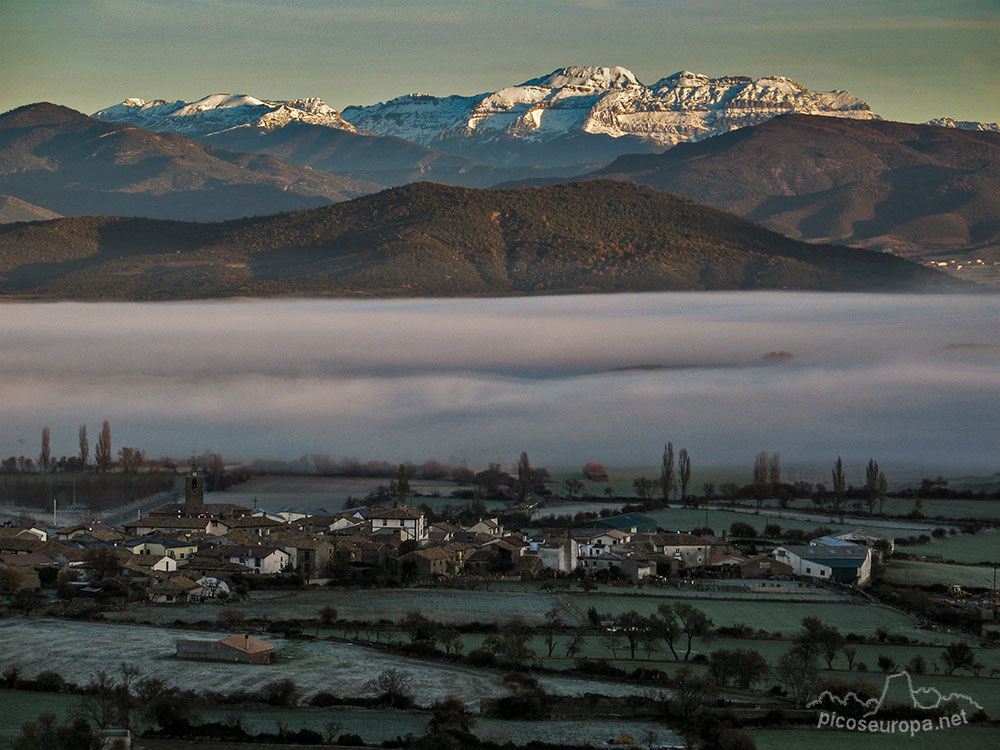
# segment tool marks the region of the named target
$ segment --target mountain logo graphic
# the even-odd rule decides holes
[[[954,692],[944,696],[935,688],[914,688],[911,677],[906,670],[886,677],[883,689],[879,697],[865,700],[852,691],[841,697],[837,696],[826,690],[817,698],[807,704],[806,708],[820,708],[827,702],[844,707],[858,706],[866,710],[862,717],[867,718],[876,715],[886,704],[902,705],[925,710],[933,710],[948,704],[964,704],[971,709],[982,710],[982,706],[968,695]]]

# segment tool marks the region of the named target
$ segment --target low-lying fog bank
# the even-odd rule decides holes
[[[228,458],[293,457],[309,453],[397,460],[513,461],[525,449],[537,465],[601,461],[610,465],[655,465],[667,439],[691,452],[693,465],[751,463],[757,450],[779,451],[784,463],[832,461],[837,455],[859,464],[872,455],[883,465],[925,463],[929,473],[996,470],[1000,393],[1000,298],[993,296],[817,294],[756,292],[604,295],[501,299],[396,300],[278,300],[175,303],[11,304],[0,306],[0,393],[4,411],[0,455],[38,454],[42,426],[51,426],[53,455],[76,454],[78,425],[88,424],[92,447],[103,419],[110,419],[114,446],[140,446],[151,456],[218,451]]]

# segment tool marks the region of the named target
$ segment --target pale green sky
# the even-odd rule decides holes
[[[0,112],[36,101],[52,101],[89,113],[128,97],[192,99],[219,92],[251,94],[263,98],[320,97],[339,110],[350,104],[368,104],[418,90],[438,95],[488,92],[570,65],[623,65],[647,84],[682,69],[708,74],[786,75],[816,90],[846,89],[868,102],[884,118],[918,122],[939,116],[1000,122],[1000,0],[743,0],[494,0],[490,2],[435,0],[0,0]]]

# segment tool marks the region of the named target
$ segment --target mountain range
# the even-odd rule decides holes
[[[0,115],[0,192],[61,215],[132,215],[205,221],[319,206],[378,190],[380,186],[283,162],[268,155],[229,152],[177,134],[154,133],[138,127],[101,121],[59,105],[43,103],[22,107]]]
[[[781,75],[755,79],[743,76],[713,78],[685,71],[663,78],[647,87],[624,67],[577,66],[562,68],[520,84],[477,95],[438,97],[416,93],[368,106],[349,106],[340,114],[316,98],[272,102],[246,95],[214,94],[192,102],[132,98],[94,113],[95,119],[132,124],[158,132],[177,132],[230,148],[236,144],[287,158],[298,150],[289,148],[286,134],[283,154],[272,152],[273,134],[288,126],[316,126],[293,128],[300,137],[317,128],[327,132],[309,137],[342,145],[354,142],[348,134],[389,137],[400,138],[428,149],[428,153],[409,152],[408,156],[426,167],[439,160],[440,152],[469,157],[465,170],[454,171],[455,164],[436,164],[451,181],[459,181],[478,163],[511,168],[558,168],[595,166],[626,153],[659,152],[680,142],[700,139],[764,121],[782,113],[820,114],[857,119],[876,118],[867,104],[846,91],[815,92]],[[372,177],[381,164],[349,166]],[[309,162],[309,166],[329,169],[330,163]]]
[[[956,289],[962,284],[939,272],[890,255],[858,249],[803,243],[778,235],[749,222],[682,198],[625,182],[593,181],[528,189],[476,190],[421,182],[334,205],[304,211],[211,224],[105,217],[68,218],[0,226],[0,294],[25,298],[128,299],[134,300],[287,294],[389,296],[432,296],[709,289]]]
[[[712,78],[682,70],[647,87],[632,72],[622,67],[579,66],[558,69],[547,75],[490,93],[473,96],[435,97],[417,93],[370,106],[345,108],[342,116],[359,129],[381,135],[395,135],[428,146],[442,147],[481,158],[490,153],[511,164],[523,161],[525,151],[538,164],[554,164],[576,150],[579,162],[605,158],[614,152],[661,151],[683,141],[698,140],[741,127],[758,124],[777,115],[791,112],[862,119],[876,118],[867,104],[846,91],[814,92],[781,75],[754,80],[743,76]],[[536,147],[541,143],[551,147],[545,151]]]
[[[319,99],[269,100],[243,95],[215,94],[192,102],[132,99],[96,113],[102,120],[46,102],[0,114],[0,222],[52,219],[59,216],[120,215],[182,220],[215,221],[321,206],[421,180],[471,187],[542,185],[578,180],[629,181],[676,193],[754,221],[795,239],[863,247],[915,256],[974,249],[988,260],[1000,244],[1000,133],[988,124],[939,119],[934,127],[883,121],[863,102],[847,92],[813,92],[782,76],[712,78],[682,71],[646,87],[627,68],[571,66],[496,92],[469,97],[413,95],[339,113]]]
[[[982,248],[1000,244],[1000,133],[879,121],[849,121],[836,118],[790,115],[695,143],[682,144],[662,154],[625,156],[588,176],[628,180],[686,196],[752,220],[793,238],[874,248],[902,255],[916,255],[945,250]]]

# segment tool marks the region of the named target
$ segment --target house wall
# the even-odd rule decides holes
[[[252,655],[216,641],[176,640],[176,658],[260,664],[270,664],[271,651]]]
[[[579,547],[575,540],[570,539],[567,543],[554,548],[539,546],[537,550],[537,555],[544,568],[557,570],[564,573],[569,573],[576,569]]]
[[[680,558],[686,567],[695,567],[707,564],[710,559],[710,548],[708,545],[702,546],[673,546],[665,545],[662,549],[662,553],[668,556]]]
[[[825,580],[834,580],[833,568],[820,562],[805,559],[790,551],[779,548],[774,552],[780,562],[787,562],[793,569],[796,574],[818,578]],[[871,556],[870,551],[864,562],[857,569],[857,578],[856,583],[861,584],[867,581],[871,573]]]
[[[427,538],[427,533],[423,516],[414,519],[408,518],[398,519],[374,518],[371,520],[373,533],[383,529],[388,529],[400,532],[400,539],[408,539],[423,540]]]

